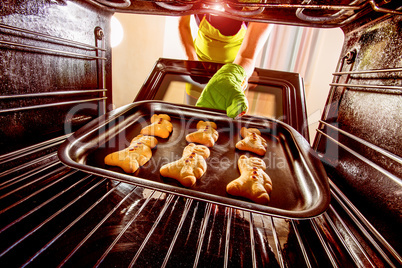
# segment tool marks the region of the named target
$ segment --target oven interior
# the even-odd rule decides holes
[[[236,267],[398,267],[402,265],[401,223],[402,130],[402,14],[400,1],[296,1],[222,1],[226,12],[211,10],[212,1],[168,1],[90,0],[86,1],[42,0],[40,1],[0,2],[0,123],[0,264],[5,267],[24,266],[63,266],[208,267],[213,266]],[[111,111],[112,87],[111,49],[109,44],[110,18],[116,12],[177,16],[207,11],[230,17],[281,24],[315,27],[339,27],[343,30],[345,39],[322,117],[312,146],[326,170],[332,201],[325,213],[310,219],[292,219],[259,214],[162,192],[92,174],[66,166],[58,159],[58,147],[73,133],[98,117]],[[307,121],[303,105],[304,95],[299,95],[299,101],[291,105],[297,115],[282,119],[308,139]],[[161,98],[148,87],[162,88],[161,77],[170,77],[155,68],[134,101]],[[205,70],[195,63],[192,68],[180,71],[180,75],[204,75]],[[181,67],[185,62],[166,59],[159,61]],[[272,70],[260,70],[268,77],[278,75]]]

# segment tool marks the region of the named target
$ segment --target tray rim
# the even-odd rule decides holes
[[[278,120],[269,118],[252,116],[245,115],[241,118],[236,120],[228,118],[224,112],[219,110],[203,108],[160,101],[155,101],[151,100],[134,102],[111,111],[93,120],[85,125],[70,136],[60,146],[58,150],[58,156],[61,162],[67,166],[95,175],[163,192],[182,196],[188,198],[230,207],[255,213],[289,219],[309,219],[320,215],[325,212],[329,205],[331,197],[330,196],[329,184],[325,170],[318,156],[304,137],[291,126]],[[314,167],[313,174],[320,174],[324,177],[314,182],[320,184],[318,188],[324,190],[317,205],[304,210],[299,210],[293,211],[259,204],[249,201],[249,202],[228,197],[219,196],[191,189],[149,180],[129,174],[121,173],[81,163],[71,158],[71,149],[74,145],[85,137],[105,126],[120,116],[137,107],[146,104],[153,105],[170,106],[184,110],[189,109],[204,114],[216,117],[221,117],[226,120],[238,122],[250,122],[251,119],[267,121],[271,124],[278,124],[289,132],[293,139],[295,145],[302,156],[303,160],[309,159],[309,164],[313,158],[318,165]]]

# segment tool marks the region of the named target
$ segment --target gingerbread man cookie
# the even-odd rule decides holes
[[[122,168],[126,173],[134,173],[138,168],[146,163],[152,157],[152,153],[151,149],[155,147],[158,142],[156,138],[152,136],[145,136],[140,134],[131,141],[130,146],[120,151],[112,153],[107,155],[104,159],[105,164],[113,166],[118,166]]]
[[[269,176],[265,172],[266,166],[263,160],[259,158],[255,157],[249,157],[242,155],[238,161],[238,165],[241,175],[241,176],[227,185],[226,190],[231,195],[244,197],[249,199],[257,203],[262,204],[267,204],[270,200],[270,194],[272,190],[272,182]]]
[[[189,134],[185,137],[188,142],[193,142],[202,144],[208,147],[212,147],[215,143],[217,140],[219,136],[218,132],[216,131],[217,127],[217,125],[213,122],[205,121],[207,122],[201,121],[200,120],[197,124],[197,131]]]
[[[172,178],[178,180],[182,185],[186,187],[190,187],[195,184],[197,179],[198,179],[206,172],[207,166],[205,159],[209,158],[210,152],[207,146],[202,145],[198,145],[191,143],[184,148],[182,157],[179,160],[163,165],[160,170],[160,173],[162,176]]]
[[[261,136],[261,132],[258,129],[254,128],[250,128],[248,129],[244,127],[242,127],[240,133],[243,138],[244,139],[240,141],[236,144],[236,148],[240,150],[243,150],[252,152],[262,156],[266,153],[267,147],[267,143],[265,139]]]
[[[151,124],[143,128],[140,133],[144,135],[158,136],[159,137],[163,138],[167,138],[173,130],[173,126],[171,122],[170,123],[171,119],[168,114],[160,114],[158,115],[154,114],[151,118]]]

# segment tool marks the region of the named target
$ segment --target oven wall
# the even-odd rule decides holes
[[[345,28],[345,42],[340,56],[337,73],[335,72],[331,89],[316,138],[314,146],[322,157],[322,161],[326,167],[329,178],[380,232],[390,241],[397,251],[401,251],[400,237],[394,235],[400,231],[402,223],[401,210],[402,190],[402,131],[402,96],[401,92],[402,74],[401,64],[402,58],[402,16],[384,16],[376,20],[371,18],[357,22],[361,27],[351,25]]]
[[[1,154],[67,134],[75,130],[99,115],[109,108],[112,102],[111,89],[111,56],[108,35],[110,31],[110,21],[111,14],[86,4],[73,1],[44,1],[24,1],[3,3],[0,13],[0,33],[1,37],[0,48],[0,146]],[[104,34],[96,38],[97,27],[101,28]],[[95,46],[100,47],[104,46],[106,51],[98,50]]]

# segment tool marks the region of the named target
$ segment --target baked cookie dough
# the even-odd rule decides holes
[[[167,138],[173,130],[173,126],[171,122],[170,123],[171,119],[168,114],[154,114],[151,118],[151,124],[143,128],[140,133],[144,135],[157,136],[163,138]]]
[[[148,162],[152,156],[152,149],[156,146],[158,142],[156,138],[152,136],[145,136],[140,134],[131,141],[129,147],[122,150],[107,155],[104,159],[104,163],[108,165],[121,167],[126,173],[133,173],[141,166]]]
[[[190,187],[195,184],[197,180],[206,172],[207,166],[205,159],[209,158],[210,152],[207,146],[202,145],[198,145],[191,143],[184,148],[182,156],[179,160],[163,165],[160,170],[160,174],[165,177],[173,178],[180,182],[184,187]]]
[[[264,161],[257,157],[252,157],[248,158],[247,156],[243,155],[238,159],[238,167],[240,171],[241,176],[228,184],[226,188],[227,193],[236,196],[244,197],[253,201],[259,204],[267,204],[270,200],[270,194],[272,190],[272,182],[270,178],[267,173],[265,173],[266,166]]]
[[[210,147],[214,146],[214,145],[217,140],[219,136],[218,132],[216,131],[217,127],[216,123],[208,121],[204,122],[205,121],[199,121],[197,124],[197,131],[189,134],[185,137],[188,142],[192,142],[202,144],[208,147]]]
[[[242,136],[243,140],[237,142],[235,147],[240,150],[249,151],[257,154],[262,156],[265,155],[267,148],[267,143],[265,139],[261,136],[261,132],[258,129],[254,128],[248,128],[242,127],[240,131],[240,135]]]

